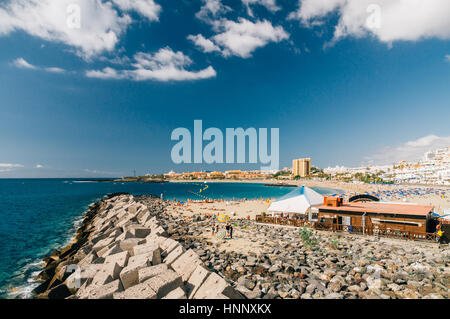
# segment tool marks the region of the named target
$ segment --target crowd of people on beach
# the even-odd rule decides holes
[[[222,239],[233,239],[233,227],[231,223],[226,223],[225,227],[225,231],[226,231],[224,235],[225,235],[224,238],[219,238]],[[212,237],[215,237],[221,233],[221,229],[220,231],[221,226],[218,224],[216,224],[211,226],[211,231]]]

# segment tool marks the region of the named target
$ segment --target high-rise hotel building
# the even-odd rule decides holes
[[[304,158],[300,159],[294,159],[293,161],[293,165],[292,172],[293,176],[298,176],[303,177],[310,176],[311,172],[311,159],[309,158]]]

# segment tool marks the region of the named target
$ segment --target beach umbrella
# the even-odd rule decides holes
[[[222,213],[223,214],[219,214],[218,219],[218,221],[223,223],[228,221],[229,219],[229,215]]]

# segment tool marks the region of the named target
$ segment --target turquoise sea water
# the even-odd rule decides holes
[[[106,194],[118,192],[127,192],[134,195],[161,194],[167,199],[187,200],[187,198],[203,199],[191,192],[198,192],[201,187],[199,183],[192,184],[182,183],[148,184],[134,183],[87,182],[82,180],[65,179],[0,179],[0,298],[26,297],[37,284],[31,280],[41,269],[40,263],[43,257],[56,248],[60,248],[70,240],[83,217],[85,211],[92,202],[99,200]],[[254,183],[210,183],[208,188],[202,194],[210,198],[237,199],[272,198],[282,196],[293,189],[289,187],[267,187],[262,184]],[[319,193],[327,194],[336,192],[329,189],[316,189]]]

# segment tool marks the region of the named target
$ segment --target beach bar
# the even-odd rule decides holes
[[[355,229],[369,230],[374,231],[378,230],[397,232],[434,233],[436,228],[436,221],[433,217],[433,206],[396,203],[372,202],[343,202],[339,200],[331,198],[324,198],[324,205],[318,207],[319,211],[318,217],[319,223],[331,226],[334,228],[351,231]]]

